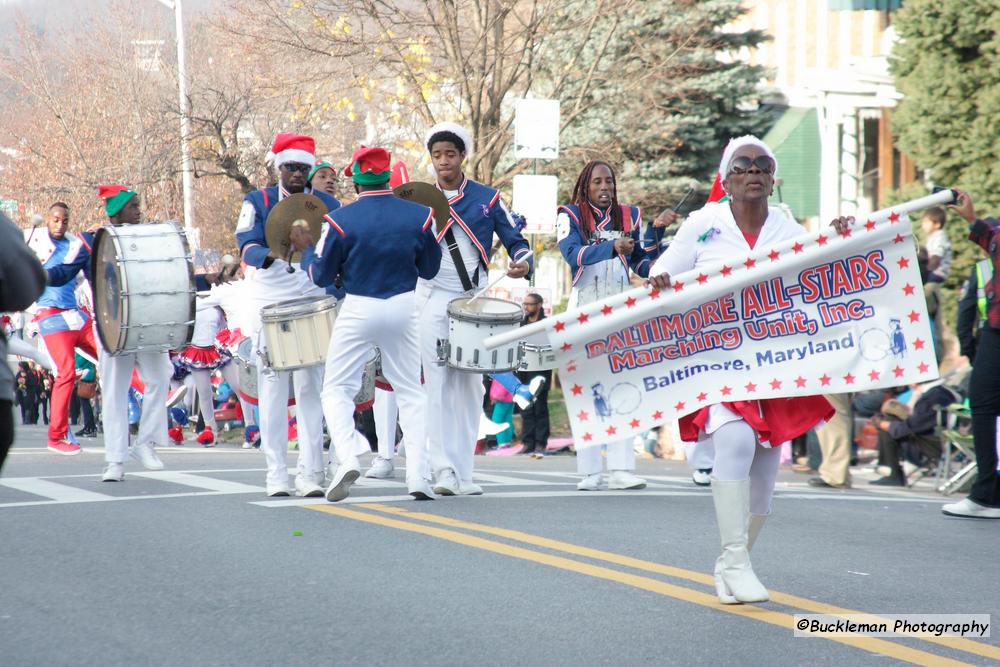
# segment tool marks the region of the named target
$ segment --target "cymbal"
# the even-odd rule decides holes
[[[437,230],[442,229],[447,223],[450,216],[450,207],[447,199],[441,191],[431,184],[420,182],[410,182],[394,187],[392,192],[396,197],[424,205],[433,209]]]
[[[319,198],[314,195],[305,193],[296,193],[288,196],[272,208],[265,222],[265,239],[274,256],[284,259],[288,257],[291,250],[290,233],[295,223],[307,225],[314,243],[318,242],[322,231],[323,217],[328,211],[326,204]],[[295,252],[291,257],[291,261],[297,261],[302,253]]]

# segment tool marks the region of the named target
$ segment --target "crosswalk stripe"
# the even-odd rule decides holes
[[[133,477],[140,477],[192,487],[224,494],[258,493],[266,491],[264,487],[199,475],[173,471],[149,471],[129,474]]]
[[[113,496],[98,493],[34,477],[22,477],[18,478],[0,479],[0,485],[20,491],[43,497],[53,501],[68,503],[75,502],[90,502],[114,500]]]

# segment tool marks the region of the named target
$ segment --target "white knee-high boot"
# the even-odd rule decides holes
[[[712,477],[712,491],[722,548],[722,553],[717,561],[717,567],[722,583],[737,603],[742,602],[763,602],[769,599],[768,593],[754,573],[751,566],[748,547],[750,519],[749,504],[749,479],[736,481],[723,481]],[[720,602],[729,603],[726,598],[720,595]]]
[[[717,594],[723,604],[739,604],[739,602],[725,584],[721,575],[722,563],[720,558],[716,562],[714,573],[715,583]],[[751,551],[762,528],[769,515],[750,514],[748,530],[747,551]]]

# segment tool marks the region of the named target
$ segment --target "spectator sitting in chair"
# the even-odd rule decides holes
[[[906,486],[908,474],[921,465],[935,463],[941,455],[941,443],[935,429],[937,422],[936,406],[943,407],[962,400],[958,394],[939,380],[925,385],[911,385],[915,392],[922,391],[911,410],[904,404],[894,399],[887,400],[882,407],[881,414],[874,417],[873,421],[878,430],[879,471],[885,475],[869,484],[882,486]]]

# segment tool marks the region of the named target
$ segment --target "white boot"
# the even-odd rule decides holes
[[[717,567],[723,584],[737,602],[763,602],[769,599],[768,593],[753,572],[750,561],[748,547],[748,533],[750,520],[749,505],[749,479],[737,481],[722,481],[713,477],[711,485],[723,552],[717,561]],[[720,595],[720,602],[729,603],[726,598]]]
[[[735,598],[722,579],[721,574],[722,563],[721,558],[716,561],[714,573],[715,583],[717,594],[723,604],[739,604],[740,602]],[[751,551],[762,527],[769,515],[750,514],[748,531],[747,550]]]

